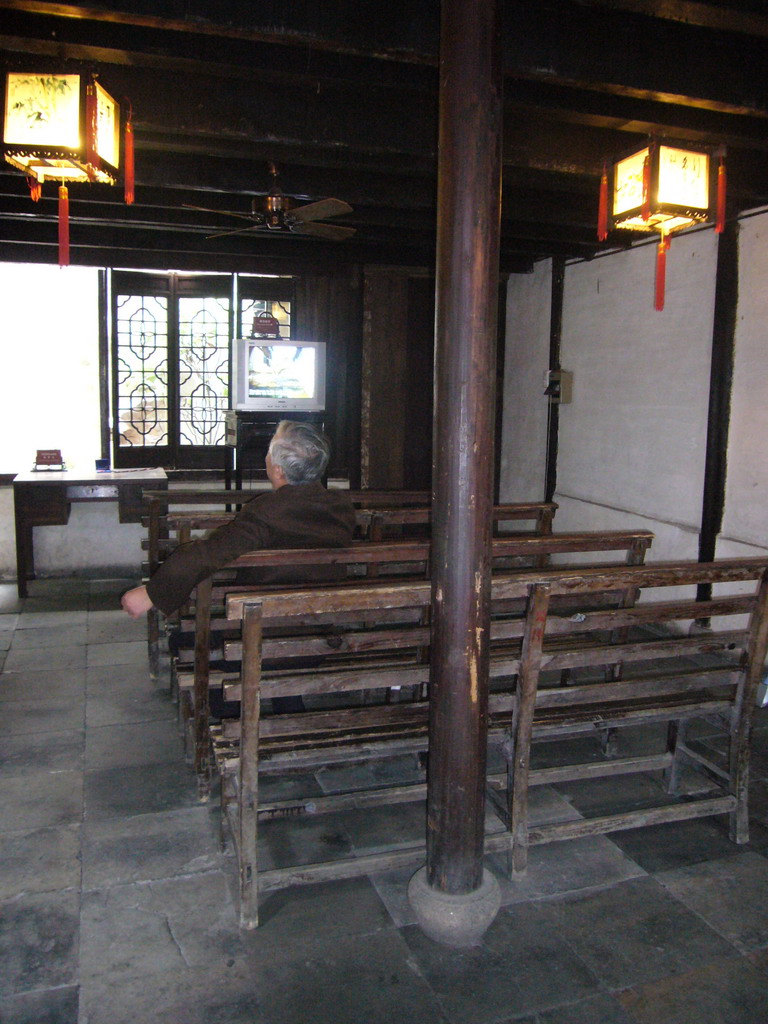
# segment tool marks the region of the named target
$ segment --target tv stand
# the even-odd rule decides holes
[[[225,412],[225,443],[226,447],[225,480],[225,489],[232,490],[233,473],[236,490],[242,489],[244,456],[251,455],[261,478],[266,479],[264,463],[270,441],[280,421],[286,419],[311,423],[323,430],[325,416],[323,412],[290,411],[259,412],[235,410]]]

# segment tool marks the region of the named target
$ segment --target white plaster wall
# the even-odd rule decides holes
[[[587,263],[570,264],[566,269],[561,352],[562,367],[574,373],[573,403],[561,406],[556,500],[559,504],[557,528],[593,530],[637,526],[651,529],[656,535],[652,558],[696,557],[705,461],[712,326],[717,248],[713,230],[675,237],[668,255],[666,309],[654,311],[655,245],[643,245]]]
[[[504,397],[502,419],[502,439],[500,469],[500,501],[505,502],[543,501],[545,490],[545,465],[548,401],[544,394],[543,378],[548,366],[551,281],[551,262],[544,261],[537,264],[532,275],[510,275],[507,290],[506,317],[506,340],[504,364]]]
[[[768,272],[768,211],[741,220],[739,238],[739,306],[736,330],[734,372],[727,466],[725,513],[717,553],[722,557],[760,554],[768,548],[768,458],[766,451],[768,432]]]
[[[40,576],[73,575],[93,576],[113,573],[139,579],[141,575],[141,564],[146,555],[141,548],[142,539],[146,536],[146,529],[139,524],[119,524],[117,502],[98,503],[72,503],[69,523],[65,526],[41,526],[34,529],[34,550],[36,574]],[[16,558],[12,487],[0,487],[0,578],[16,579]]]
[[[92,465],[100,454],[98,320],[98,271],[92,268],[0,263],[0,358],[3,362],[0,377],[0,473],[29,472],[37,449],[59,448],[68,464]]]

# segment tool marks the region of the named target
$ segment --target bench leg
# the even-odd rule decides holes
[[[201,802],[207,802],[210,796],[211,782],[211,748],[209,730],[210,628],[210,618],[212,583],[210,578],[198,584],[197,591],[195,626],[194,701],[193,707],[194,723],[194,764],[198,786],[198,797]]]
[[[743,721],[736,723],[731,732],[730,753],[730,791],[736,798],[736,805],[730,816],[729,836],[732,842],[741,845],[749,842],[748,794],[750,749],[750,731]]]
[[[528,600],[525,630],[516,693],[516,707],[508,761],[508,783],[507,790],[509,827],[512,838],[510,873],[514,874],[526,871],[528,858],[528,796],[533,725],[541,653],[549,603],[549,585],[534,585]]]
[[[240,926],[250,930],[258,926],[258,773],[261,653],[261,605],[254,601],[245,603],[243,622],[243,639],[240,755],[239,759],[238,814],[239,831],[238,840],[238,860],[240,883]]]
[[[672,766],[665,770],[663,778],[666,791],[672,795],[676,795],[679,791],[680,783],[680,757],[678,748],[683,746],[687,722],[675,720],[668,722],[667,731],[667,752],[673,754]]]
[[[159,679],[160,663],[160,651],[159,647],[160,635],[159,613],[156,608],[151,608],[147,614],[148,642],[148,654],[150,677],[155,681]]]

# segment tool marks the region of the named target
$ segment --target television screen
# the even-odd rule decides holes
[[[233,405],[235,409],[255,411],[322,411],[325,407],[325,343],[288,339],[236,338],[233,364],[234,374]]]
[[[276,346],[266,343],[251,345],[248,362],[248,397],[270,399],[314,399],[316,392],[316,349],[310,346],[283,344]]]

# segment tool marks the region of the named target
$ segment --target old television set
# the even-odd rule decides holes
[[[233,409],[260,412],[324,411],[326,375],[325,343],[305,340],[261,337],[235,339],[233,358]]]

